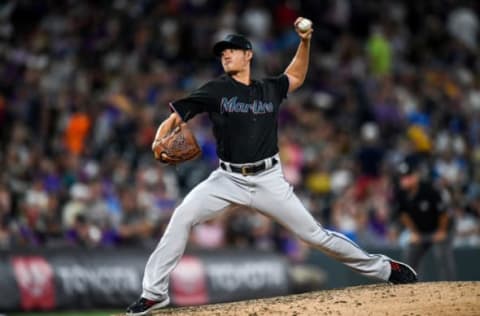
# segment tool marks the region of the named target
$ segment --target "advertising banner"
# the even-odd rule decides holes
[[[203,257],[207,275],[209,292],[211,295],[211,302],[221,302],[273,296],[289,294],[288,265],[285,259],[281,256],[268,253],[245,251],[227,251],[222,253]]]
[[[140,295],[144,267],[150,253],[150,249],[70,249],[65,249],[5,252],[0,253],[0,292],[2,296],[0,303],[0,312],[19,311],[106,308],[123,308],[127,306]],[[171,275],[170,288],[171,301],[173,305],[184,306],[223,302],[278,295],[289,294],[288,264],[281,256],[271,253],[252,251],[229,251],[223,250],[216,252],[198,252],[185,254]]]
[[[283,257],[272,253],[244,250],[223,250],[225,251],[199,253],[194,256],[184,256],[171,276],[170,288],[172,302],[178,306],[225,302],[289,294],[289,265]]]

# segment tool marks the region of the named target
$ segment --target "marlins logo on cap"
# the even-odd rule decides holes
[[[219,56],[221,55],[222,51],[229,48],[233,48],[245,50],[250,50],[252,49],[252,45],[250,41],[245,37],[241,35],[237,34],[229,34],[223,40],[216,43],[213,48],[214,55]]]

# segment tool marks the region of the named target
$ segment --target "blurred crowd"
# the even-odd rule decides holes
[[[222,73],[221,64],[212,56],[211,45],[228,33],[236,32],[248,35],[254,46],[253,77],[281,74],[294,54],[299,39],[291,26],[298,15],[314,21],[310,69],[304,86],[285,100],[280,113],[279,147],[285,175],[305,205],[324,226],[342,232],[365,247],[395,247],[402,244],[402,227],[398,220],[395,198],[398,166],[406,157],[416,156],[429,167],[424,176],[446,193],[453,222],[454,246],[480,246],[480,121],[479,2],[450,0],[414,1],[342,0],[227,1],[215,0],[126,0],[96,1],[12,0],[0,5],[0,249],[35,246],[50,247],[70,245],[90,247],[155,244],[161,235],[174,208],[188,192],[218,166],[214,141],[207,116],[197,116],[190,124],[203,150],[202,158],[174,167],[154,162],[150,147],[157,125],[169,115],[168,103]],[[279,225],[251,210],[237,207],[219,217],[192,229],[190,247],[211,248],[230,246],[279,250],[300,261],[306,251],[305,246]]]

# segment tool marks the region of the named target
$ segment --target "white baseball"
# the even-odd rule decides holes
[[[297,24],[297,28],[302,32],[306,32],[310,29],[312,25],[312,21],[308,19],[304,18],[302,18]]]

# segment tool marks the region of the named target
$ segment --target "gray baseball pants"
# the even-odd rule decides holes
[[[192,190],[174,212],[162,238],[146,264],[143,281],[143,297],[152,300],[163,299],[168,293],[169,276],[183,255],[191,228],[196,224],[219,215],[226,207],[232,204],[244,205],[253,208],[277,221],[310,245],[351,268],[361,274],[382,280],[388,280],[391,270],[388,257],[381,255],[375,255],[367,253],[342,234],[324,229],[305,208],[294,193],[291,185],[285,180],[280,162],[271,168],[255,175],[244,176],[241,174],[229,172],[219,168],[212,172],[210,176]]]
[[[420,267],[421,263],[428,251],[432,248],[433,252],[433,257],[438,270],[438,281],[452,281],[456,279],[456,273],[454,255],[453,253],[451,236],[447,237],[447,239],[441,242],[433,242],[430,235],[425,236],[430,240],[424,240],[417,244],[410,244],[407,246],[405,255],[406,261],[414,270],[418,271]]]

